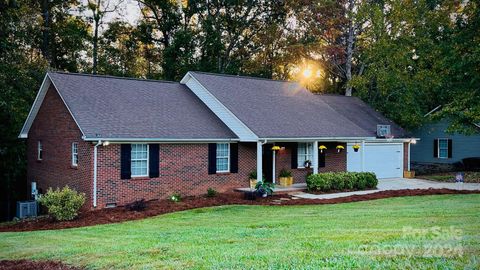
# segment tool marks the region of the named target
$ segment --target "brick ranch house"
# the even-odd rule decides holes
[[[296,83],[247,77],[192,72],[188,72],[180,82],[171,82],[55,72],[48,71],[19,137],[27,139],[28,151],[28,182],[35,182],[40,192],[45,192],[48,187],[62,187],[66,185],[86,194],[88,208],[101,208],[125,204],[138,199],[154,199],[165,198],[174,193],[185,195],[201,195],[210,187],[222,192],[249,185],[248,174],[253,171],[262,172],[267,181],[276,182],[281,169],[291,170],[296,183],[305,182],[306,174],[330,171],[374,171],[379,178],[402,177],[404,170],[409,170],[409,147],[412,140],[402,129],[355,97],[313,94]],[[377,125],[385,125],[394,138],[377,137]],[[358,152],[352,151],[354,143],[361,146]],[[345,146],[345,150],[337,152],[337,145]],[[272,151],[273,145],[281,147],[279,151]],[[311,168],[307,168],[306,159],[311,161]],[[328,149],[318,150],[323,145]]]

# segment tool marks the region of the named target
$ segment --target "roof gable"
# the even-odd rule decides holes
[[[28,138],[28,133],[39,111],[45,97],[51,85],[54,87],[61,99],[77,126],[80,130],[83,136],[86,134],[83,131],[75,117],[65,101],[63,97],[56,87],[48,73],[45,76],[43,81],[37,94],[26,120],[18,137],[21,138]]]

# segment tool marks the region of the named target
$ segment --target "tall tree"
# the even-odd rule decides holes
[[[99,28],[102,26],[104,18],[106,14],[114,12],[118,10],[123,1],[116,1],[116,2],[108,0],[88,0],[88,8],[92,14],[93,26],[94,30],[92,39],[93,41],[92,59],[93,57],[92,73],[97,74],[98,56]]]
[[[41,31],[41,26],[38,19],[41,15],[37,5],[28,1],[0,1],[0,9],[3,13],[0,17],[0,147],[0,196],[0,219],[12,217],[13,201],[25,199],[26,183],[26,171],[25,144],[17,138],[20,130],[35,96],[35,91],[39,86],[47,63],[43,59],[41,51],[32,37]]]

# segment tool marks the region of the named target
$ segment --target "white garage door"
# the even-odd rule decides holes
[[[355,152],[352,148],[353,144],[348,144],[347,153],[347,171],[351,171],[358,172],[362,171],[362,151],[364,151],[364,171],[373,172],[377,175],[378,178],[384,178],[403,177],[403,147],[402,143],[365,143],[365,149],[360,148],[359,152]]]

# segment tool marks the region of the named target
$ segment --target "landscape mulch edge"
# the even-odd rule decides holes
[[[20,259],[22,260],[0,260],[0,270],[81,270],[81,268],[70,266],[58,261],[50,261],[46,260],[42,261],[30,260]]]
[[[149,201],[145,210],[140,212],[130,211],[123,207],[112,208],[88,211],[82,212],[75,220],[69,221],[58,222],[46,217],[21,221],[14,223],[9,223],[0,226],[0,232],[15,232],[59,229],[74,228],[122,222],[141,219],[179,211],[189,210],[198,208],[228,205],[270,205],[274,206],[305,205],[333,204],[373,200],[394,197],[451,194],[469,194],[480,193],[480,191],[476,190],[428,189],[411,189],[409,190],[398,190],[380,191],[375,193],[330,199],[298,199],[282,200],[279,205],[279,199],[290,197],[289,195],[276,195],[251,201],[243,199],[243,193],[221,193],[214,197],[209,198],[205,196],[193,196],[183,198],[181,202],[173,202],[169,200],[161,200]]]

